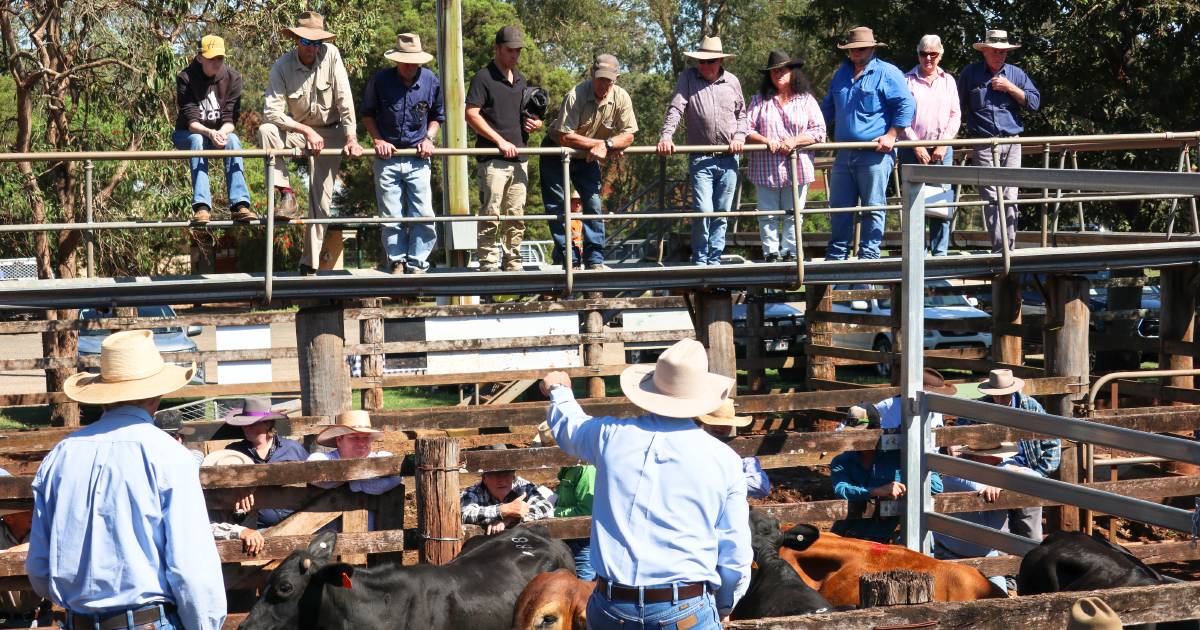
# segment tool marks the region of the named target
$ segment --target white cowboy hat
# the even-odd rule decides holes
[[[745,427],[753,421],[753,416],[739,416],[735,414],[735,403],[733,398],[726,398],[722,404],[714,411],[708,414],[703,414],[697,417],[703,423],[709,425],[737,427]]]
[[[1024,380],[1013,375],[1011,369],[994,369],[989,372],[988,379],[980,383],[978,389],[979,392],[986,395],[1004,395],[1020,391],[1024,385]]]
[[[185,367],[165,363],[154,344],[151,330],[134,330],[114,333],[102,341],[100,374],[78,373],[68,378],[63,386],[63,392],[72,400],[87,404],[107,404],[124,401],[134,401],[162,396],[180,389],[191,380],[195,372],[195,366]]]
[[[729,395],[735,381],[728,377],[708,372],[707,354],[703,345],[692,339],[684,339],[677,342],[661,354],[656,364],[641,364],[628,366],[621,374],[620,381],[622,391],[633,404],[649,412],[672,418],[689,419],[710,413],[717,409]]]
[[[335,446],[337,437],[351,433],[371,435],[374,440],[382,437],[382,432],[373,428],[371,424],[369,413],[364,410],[351,410],[340,413],[337,417],[335,423],[322,431],[316,439],[316,443],[325,446]]]
[[[403,33],[398,36],[395,48],[387,51],[383,56],[388,60],[396,63],[425,64],[432,60],[433,56],[422,49],[421,42],[419,35],[411,33]]]
[[[1120,617],[1108,604],[1098,597],[1086,597],[1078,600],[1072,605],[1070,617],[1067,622],[1067,630],[1119,630],[1123,627]]]
[[[1022,45],[1009,43],[1007,32],[1003,30],[986,30],[984,41],[975,43],[971,46],[976,50],[981,51],[986,48],[990,48],[1000,50],[1007,50],[1019,48]]]
[[[332,41],[336,39],[336,35],[326,30],[324,17],[321,14],[314,11],[304,11],[298,16],[297,25],[290,27],[284,27],[283,32],[301,38],[318,41],[322,41],[327,40]]]
[[[735,56],[734,54],[724,53],[720,37],[703,37],[700,47],[697,51],[685,52],[684,55],[691,58],[703,60],[714,59],[721,59]]]
[[[225,423],[234,426],[248,426],[261,421],[286,419],[285,415],[272,411],[271,399],[267,397],[253,397],[244,399],[241,409],[229,411],[224,418]]]
[[[210,453],[204,456],[201,467],[236,465],[254,465],[253,460],[247,455],[238,451],[227,449],[221,449]]]
[[[962,454],[966,455],[994,457],[1002,460],[1016,455],[1019,451],[1018,445],[1014,442],[998,442],[977,448],[973,448],[969,446],[963,447]]]

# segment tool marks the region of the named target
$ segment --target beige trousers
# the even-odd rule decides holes
[[[477,164],[477,175],[481,199],[480,215],[522,216],[526,200],[528,180],[527,163],[493,159]],[[520,248],[525,228],[524,221],[479,221],[478,226],[478,245],[477,254],[481,270],[495,270],[502,267],[506,270],[522,271]]]
[[[310,218],[328,218],[336,179],[342,155],[312,157],[309,190]],[[336,253],[341,247],[324,247],[327,228],[324,224],[306,226],[306,233],[301,262],[314,269],[334,269],[341,259]],[[304,135],[297,132],[288,132],[285,138],[276,124],[264,123],[259,128],[261,146],[265,149],[303,148],[307,145]],[[340,149],[345,146],[346,134],[340,126],[313,128],[324,139],[326,149]],[[274,168],[274,181],[276,186],[289,186],[288,159],[276,158]]]

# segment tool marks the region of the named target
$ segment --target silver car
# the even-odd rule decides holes
[[[199,335],[202,331],[201,326],[190,326],[186,328],[172,326],[153,329],[153,336],[156,347],[166,362],[187,367],[192,364],[191,357],[173,360],[172,354],[176,353],[195,352],[199,349],[191,337]],[[100,355],[101,342],[114,331],[103,329],[80,330],[78,341],[78,353],[79,357]],[[137,307],[137,318],[177,318],[176,314],[171,305]],[[102,319],[115,316],[111,310],[102,308],[86,308],[79,311],[79,318],[85,320]],[[204,366],[202,362],[197,365],[191,384],[202,384],[206,383]],[[95,373],[99,371],[99,367],[88,367],[87,371]]]

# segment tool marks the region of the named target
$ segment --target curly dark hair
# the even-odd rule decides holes
[[[794,95],[803,95],[811,92],[811,85],[809,79],[799,66],[795,66],[791,68],[791,76],[790,87]],[[763,71],[759,92],[765,99],[775,95],[777,91],[771,79],[769,71]]]

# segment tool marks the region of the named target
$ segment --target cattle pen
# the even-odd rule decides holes
[[[198,350],[176,358],[204,362],[297,359],[299,379],[264,382],[189,385],[179,395],[191,398],[267,393],[299,395],[302,412],[280,425],[280,434],[310,440],[332,416],[351,407],[356,390],[393,458],[205,468],[200,477],[210,504],[229,504],[236,488],[256,488],[256,508],[302,506],[297,515],[268,531],[264,552],[249,558],[237,541],[219,543],[232,614],[226,627],[235,627],[269,571],[319,529],[341,518],[338,552],[351,563],[395,559],[414,549],[423,561],[441,563],[453,558],[465,534],[459,522],[457,492],[482,472],[513,469],[532,481],[551,481],[559,467],[580,463],[556,448],[469,450],[490,443],[527,444],[545,415],[545,402],[516,400],[548,368],[386,373],[385,356],[567,348],[579,355],[566,371],[586,383],[581,405],[592,415],[633,415],[636,407],[606,393],[605,381],[627,366],[626,349],[691,337],[705,343],[712,371],[738,377],[739,410],[756,416],[752,432],[729,443],[741,456],[757,456],[768,471],[825,466],[839,452],[875,448],[881,431],[830,431],[843,408],[900,394],[911,402],[904,442],[910,445],[985,445],[1042,434],[1065,437],[1059,487],[1016,486],[992,504],[972,493],[911,493],[904,511],[907,545],[922,548],[929,529],[962,528],[947,513],[1046,505],[1052,529],[1089,530],[1111,515],[1191,532],[1187,511],[1161,506],[1130,510],[1131,503],[1200,495],[1200,477],[1183,465],[1151,478],[1117,479],[1118,464],[1096,458],[1096,445],[1118,462],[1129,452],[1200,465],[1190,433],[1200,429],[1200,401],[1191,369],[1200,349],[1194,338],[1200,234],[1195,205],[1200,176],[1188,171],[1200,133],[1123,136],[1020,138],[1025,150],[1044,155],[1044,169],[904,168],[897,172],[896,198],[883,209],[900,213],[904,230],[884,238],[894,253],[923,251],[921,182],[945,182],[971,187],[997,181],[1037,192],[1018,201],[1040,209],[1041,229],[1020,233],[1016,250],[934,258],[897,256],[871,261],[730,264],[708,269],[652,260],[601,271],[543,268],[510,274],[481,274],[463,266],[403,279],[370,270],[347,270],[306,277],[277,271],[267,246],[262,273],[129,278],[87,278],[19,280],[0,282],[0,304],[28,309],[125,308],[153,304],[234,303],[237,313],[184,313],[169,321],[128,316],[0,322],[2,335],[191,326],[295,325],[296,346],[253,350]],[[736,623],[737,628],[857,628],[937,622],[947,627],[1001,627],[1025,622],[1051,628],[1081,593],[1068,593],[976,602],[932,604]],[[1031,425],[1000,414],[987,424],[928,429],[924,412],[937,409],[953,415],[966,403],[918,394],[922,366],[973,373],[1004,366],[1027,380],[1026,392],[1045,401],[1050,415]],[[573,331],[475,339],[387,340],[386,323],[531,316],[558,314],[577,321]],[[1163,233],[1067,232],[1056,229],[1061,206],[1077,206],[1099,200],[1170,202],[1172,220]],[[1200,618],[1200,587],[1195,582],[1100,592],[1128,624]],[[5,509],[29,509],[30,477],[45,453],[71,428],[0,432],[0,464],[17,476],[0,480],[0,501]],[[1114,149],[1179,151],[1179,173],[1052,169],[1051,155]],[[921,307],[931,278],[979,281],[953,290],[991,297],[990,318],[928,322]],[[498,393],[456,406],[388,410],[383,388],[505,383]],[[846,501],[818,500],[756,506],[782,522],[827,523],[847,516]],[[188,228],[187,223],[93,222],[0,226],[3,231],[84,230],[89,247],[108,230]],[[1093,364],[1093,354],[1117,351],[1158,354],[1163,373],[1118,372],[1106,378]],[[1013,575],[1027,544],[975,531],[974,536],[1011,554],[962,561],[990,575]],[[1200,550],[1183,538],[1128,546],[1150,565],[1200,561]],[[946,331],[991,333],[991,348],[923,349],[923,332],[932,325]],[[398,474],[406,483],[379,497],[308,486],[312,482],[357,480]],[[2,155],[0,161],[132,159],[176,159],[206,152]],[[96,359],[71,355],[0,360],[0,371],[95,367]],[[1092,330],[1087,271],[1110,271],[1105,333]],[[669,222],[692,217],[662,194],[650,210],[607,215],[609,222]],[[674,329],[634,330],[613,315],[663,311],[685,312],[688,324]],[[1150,271],[1157,279],[1162,301],[1157,339],[1133,325],[1149,316],[1137,300]],[[208,452],[232,440],[219,421],[190,422],[189,446]],[[874,386],[838,380],[838,366],[891,365],[891,384]],[[561,298],[481,304],[421,304],[418,297],[548,294]],[[840,347],[834,337],[851,331],[890,332],[895,350]],[[0,553],[0,579],[8,589],[27,587],[22,551]],[[920,478],[953,464],[910,447],[907,478]],[[763,311],[772,302],[804,302],[804,322],[767,322]],[[54,391],[0,394],[4,407],[53,404],[66,399]],[[891,299],[890,315],[838,312],[833,305],[865,298]],[[587,537],[590,518],[546,520],[554,537]],[[804,388],[767,386],[765,369],[802,371]],[[1022,310],[1022,290],[1033,288],[1045,299],[1045,315]],[[1176,233],[1174,216],[1181,205],[1190,209],[1190,233]],[[803,345],[781,355],[769,341],[803,338]],[[454,215],[438,219],[449,224],[503,218]],[[290,151],[243,151],[244,156],[284,159]],[[570,161],[570,151],[528,149],[533,154]],[[796,215],[827,213],[831,209],[798,202]],[[980,234],[955,231],[960,243],[972,247]],[[345,358],[362,357],[361,376],[353,376]],[[341,217],[336,223],[368,225],[381,220]],[[358,323],[358,343],[347,341],[347,323]],[[823,235],[801,233],[797,243],[820,243]],[[735,302],[745,303],[745,322],[733,318]],[[269,217],[262,222],[268,243],[276,227]],[[1097,464],[1110,470],[1109,481],[1095,479]],[[819,152],[856,145],[831,144],[809,147]],[[377,513],[377,531],[366,531],[370,511]],[[751,218],[765,213],[741,209],[730,215]],[[680,153],[711,151],[713,147],[680,147]],[[299,308],[254,312],[250,306]],[[550,215],[531,215],[526,220],[564,220]],[[1026,364],[1031,354],[1042,354],[1040,365]],[[628,154],[650,153],[651,147],[633,147]],[[1057,417],[1087,420],[1053,424]]]

